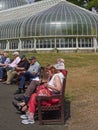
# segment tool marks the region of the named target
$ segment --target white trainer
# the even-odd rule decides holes
[[[35,123],[34,119],[25,119],[24,121],[23,119],[21,123],[24,124],[34,124]]]
[[[23,115],[21,115],[20,118],[23,119],[27,119],[29,117],[25,114]]]

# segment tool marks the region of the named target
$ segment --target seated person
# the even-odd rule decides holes
[[[34,92],[35,92],[37,87],[47,81],[48,76],[47,75],[46,70],[45,72],[46,68],[45,67],[41,67],[40,72],[40,77],[34,78],[27,87],[27,88],[24,94],[20,96],[14,98],[19,101],[20,101],[24,102],[23,101],[27,104],[27,103],[29,100],[29,99]]]
[[[4,52],[1,50],[0,51],[0,64],[2,61],[2,56]]]
[[[11,61],[9,57],[8,53],[4,53],[6,52],[2,53],[1,58],[0,67],[4,67],[6,63],[7,64],[11,62]]]
[[[15,68],[20,61],[21,60],[19,56],[19,53],[17,52],[15,52],[13,53],[14,59],[10,64],[5,64],[5,67],[7,71],[12,69]]]
[[[64,59],[60,58],[59,57],[56,61],[56,64],[53,66],[57,67],[55,68],[62,72],[65,77],[66,75],[66,71],[64,61]]]
[[[19,109],[21,106],[21,110],[26,112],[26,115],[22,115],[21,118],[24,118],[25,117],[24,121],[23,119],[22,122],[24,124],[32,124],[36,121],[34,121],[34,116],[37,105],[36,96],[45,94],[45,96],[52,95],[60,93],[60,92],[62,89],[63,82],[64,76],[61,72],[57,72],[59,71],[53,66],[49,66],[51,67],[48,67],[47,71],[48,75],[48,79],[47,83],[44,83],[41,89],[41,86],[39,90],[39,86],[38,88],[34,94],[32,94],[28,103],[26,107],[26,104],[24,103],[25,104],[21,103],[15,104],[13,101],[13,105],[19,110]],[[42,105],[50,105],[55,104],[59,102],[59,99],[55,100],[49,101],[49,103],[47,102],[43,102]],[[42,92],[43,89],[43,94]],[[46,94],[45,92],[46,90]]]
[[[6,74],[6,72],[5,65],[10,63],[11,61],[9,57],[8,53],[4,53],[6,52],[2,53],[1,57],[0,66],[0,81],[2,81],[2,80]]]
[[[15,90],[17,91],[13,94],[18,94],[22,93],[22,90],[24,93],[25,86],[25,82],[26,80],[29,81],[33,79],[34,78],[38,77],[39,75],[40,68],[40,64],[39,64],[34,56],[33,56],[29,59],[30,61],[30,65],[27,71],[26,71],[21,75],[19,84],[18,89],[19,90]]]
[[[21,59],[19,63],[18,63],[14,69],[7,71],[7,80],[4,82],[2,83],[11,84],[12,81],[15,76],[18,75],[18,77],[25,71],[28,69],[29,65],[29,63],[25,55],[21,55],[20,57]]]

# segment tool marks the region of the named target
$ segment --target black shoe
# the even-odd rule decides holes
[[[13,106],[19,111],[21,111],[22,107],[23,106],[19,106],[17,103],[13,102],[12,101]]]
[[[23,94],[24,92],[25,94],[26,88],[23,88],[22,92],[23,90]]]
[[[24,99],[24,97],[22,96],[18,97],[14,97],[15,100],[19,101],[23,101]]]
[[[18,80],[19,82],[19,78],[14,78],[13,81],[15,84]]]
[[[23,93],[21,91],[21,89],[20,89],[16,90],[16,92],[14,94],[14,95]]]

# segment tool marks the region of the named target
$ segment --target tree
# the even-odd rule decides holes
[[[75,4],[76,5],[83,7],[84,3],[84,0],[66,0],[68,1]]]
[[[95,8],[98,12],[98,0],[89,0],[88,4],[87,5],[87,9],[92,10],[92,8]]]

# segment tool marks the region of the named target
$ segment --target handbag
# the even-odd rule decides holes
[[[47,87],[44,87],[44,85],[45,84],[41,85],[37,88],[36,94],[37,92],[37,96],[51,96],[52,95],[52,91],[51,93]],[[41,104],[41,105],[45,106],[49,106],[57,104],[59,101],[59,99],[57,98],[55,99],[51,99],[47,101],[45,101],[43,100]]]
[[[37,96],[48,96],[52,95],[52,94],[47,87],[44,87],[44,83],[43,85],[40,85],[37,89],[36,94],[37,92]]]

